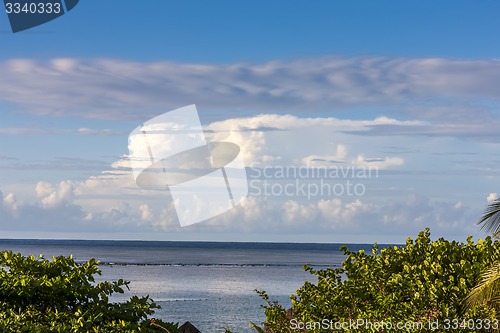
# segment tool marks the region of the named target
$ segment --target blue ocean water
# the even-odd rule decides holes
[[[339,267],[344,258],[343,253],[339,251],[340,244],[243,243],[119,241],[45,240],[0,240],[0,250],[10,250],[28,255],[44,254],[47,259],[53,256],[72,254],[77,261],[84,261],[94,258],[101,261],[102,276],[97,281],[122,279],[131,281],[130,290],[115,297],[114,301],[123,301],[134,295],[150,295],[161,307],[153,316],[164,320],[182,323],[188,320],[204,333],[213,332],[224,332],[225,326],[235,332],[255,332],[249,329],[249,322],[261,323],[264,319],[264,312],[260,307],[263,303],[254,290],[266,290],[273,300],[277,300],[286,307],[291,305],[289,296],[302,286],[306,280],[316,282],[315,277],[303,271],[302,266],[306,263],[318,268],[325,267]],[[361,249],[370,250],[372,245],[362,244],[351,244],[348,248],[352,251]]]

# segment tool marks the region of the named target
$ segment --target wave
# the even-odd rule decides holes
[[[194,302],[203,301],[207,301],[210,299],[206,298],[160,298],[156,299],[155,297],[155,301],[156,303],[161,302]]]
[[[132,263],[126,262],[122,263],[118,262],[108,262],[102,261],[98,264],[101,266],[153,266],[176,267],[223,267],[227,268],[236,267],[297,267],[301,267],[306,264],[292,263],[287,264],[281,263],[216,263]],[[310,266],[315,267],[326,267],[337,268],[341,266],[334,264],[310,264]]]

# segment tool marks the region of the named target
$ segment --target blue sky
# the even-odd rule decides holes
[[[499,29],[498,14],[500,6],[496,1],[485,1],[479,7],[470,1],[406,1],[402,2],[386,1],[345,1],[339,2],[317,1],[313,4],[305,1],[251,1],[246,2],[222,1],[192,1],[182,2],[151,0],[139,5],[135,2],[126,0],[121,2],[89,0],[78,4],[78,10],[50,23],[20,35],[11,34],[6,15],[2,14],[2,58],[25,57],[49,58],[54,57],[116,57],[122,59],[147,60],[169,60],[183,62],[229,63],[240,61],[261,62],[276,59],[292,59],[332,54],[349,56],[356,55],[371,55],[466,58],[482,59],[496,56],[499,50],[498,39],[495,33]]]
[[[437,236],[462,239],[469,234],[484,236],[473,223],[498,190],[500,65],[500,3],[488,0],[478,5],[470,1],[314,1],[246,1],[108,1],[85,0],[63,17],[36,28],[15,34],[11,32],[5,12],[0,13],[0,192],[0,231],[4,237],[199,240],[362,242],[400,242],[427,226]],[[324,167],[375,166],[381,171],[377,178],[359,180],[367,191],[363,196],[315,196],[311,198],[270,195],[250,196],[239,208],[220,217],[188,228],[180,228],[165,197],[135,189],[127,164],[127,136],[140,123],[165,111],[196,103],[202,122],[213,138],[240,144],[246,164],[259,168],[304,167],[313,164]],[[291,180],[271,179],[277,185]]]

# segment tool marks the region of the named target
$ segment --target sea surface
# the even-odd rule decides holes
[[[235,332],[256,332],[249,328],[250,321],[260,324],[265,318],[261,299],[254,290],[266,290],[272,300],[277,300],[288,308],[291,304],[289,296],[302,286],[306,280],[316,282],[315,277],[302,269],[303,264],[309,264],[316,268],[339,267],[345,256],[339,249],[339,244],[254,243],[188,242],[122,241],[45,240],[0,240],[0,250],[10,250],[28,255],[36,255],[43,254],[47,258],[60,255],[73,255],[75,260],[83,262],[93,258],[100,260],[102,275],[96,281],[124,279],[131,282],[130,290],[116,296],[113,301],[123,301],[134,295],[149,295],[161,308],[152,316],[163,320],[182,323],[189,321],[203,333],[224,332],[225,326]],[[372,246],[365,244],[348,244],[351,251],[362,249],[369,251]]]

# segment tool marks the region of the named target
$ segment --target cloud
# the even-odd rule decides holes
[[[92,129],[88,128],[68,129],[53,129],[31,128],[0,128],[0,135],[19,135],[23,136],[28,135],[87,135],[106,136],[110,136],[125,135],[127,133],[108,129]]]
[[[210,131],[205,135],[209,141],[221,142],[226,141],[235,143],[239,145],[246,164],[260,167],[268,165],[291,165],[318,166],[329,165],[333,163],[343,163],[347,165],[372,166],[381,168],[399,166],[403,163],[402,157],[392,157],[376,156],[380,161],[374,161],[370,162],[359,156],[363,151],[360,145],[347,144],[354,141],[350,133],[362,132],[378,124],[391,124],[403,127],[403,128],[420,123],[416,121],[403,121],[382,116],[372,120],[345,120],[332,117],[319,118],[302,118],[290,115],[264,114],[250,117],[234,118],[213,122],[205,127]],[[248,131],[247,128],[263,128],[261,127],[277,129],[272,131]],[[379,144],[393,142],[392,138],[378,140]],[[368,147],[367,143],[373,140],[365,139],[364,150]],[[311,150],[316,152],[311,154]]]
[[[139,209],[141,213],[141,219],[145,221],[151,221],[153,218],[153,214],[151,211],[151,209],[148,204],[144,204],[139,206]]]
[[[43,208],[55,208],[66,202],[70,201],[74,195],[74,191],[75,187],[73,183],[69,181],[61,181],[57,187],[45,182],[38,182],[35,187],[35,191],[37,196],[38,197]]]
[[[287,236],[289,240],[300,240],[302,235],[315,235],[317,240],[341,242],[347,234],[366,239],[399,241],[429,226],[433,229],[433,235],[465,235],[473,232],[473,217],[477,212],[462,202],[454,200],[438,201],[422,195],[407,195],[394,200],[376,203],[369,197],[313,197],[307,202],[297,197],[279,198],[264,195],[247,197],[234,209],[213,219],[183,229],[179,227],[174,208],[166,199],[165,193],[156,192],[152,193],[140,189],[124,187],[129,178],[91,178],[85,182],[73,183],[66,181],[56,184],[39,182],[35,188],[38,199],[34,202],[20,202],[13,193],[1,196],[3,204],[0,208],[1,226],[3,231],[59,232],[63,231],[113,236],[123,232],[133,232],[158,239],[170,237],[171,233],[216,233],[220,239],[226,239],[226,234],[239,234],[242,240],[248,235],[270,234]]]
[[[339,144],[337,147],[337,153],[334,155],[310,155],[304,158],[303,161],[304,166],[311,167],[330,167],[333,165],[347,165],[351,167],[368,169],[372,168],[375,170],[383,170],[388,168],[402,166],[404,163],[404,159],[399,157],[376,157],[366,158],[361,155],[359,155],[355,158],[351,160],[346,160],[347,152],[345,145]]]
[[[0,193],[0,199],[2,199],[3,207],[14,216],[18,215],[18,212],[23,203],[18,201],[14,193],[9,193],[5,196],[4,197],[1,191]]]
[[[399,157],[366,158],[360,155],[356,157],[355,165],[358,166],[364,167],[368,169],[373,167],[379,170],[387,169],[388,168],[401,166],[404,164],[404,160]]]
[[[0,194],[2,205],[0,205],[0,229],[5,232],[30,232],[34,235],[45,233],[53,234],[62,233],[77,235],[84,233],[88,235],[99,234],[109,238],[114,234],[152,231],[156,229],[157,218],[161,218],[160,214],[155,215],[155,210],[160,211],[164,208],[159,203],[161,198],[144,203],[145,196],[129,196],[126,191],[120,185],[125,184],[104,177],[98,181],[89,180],[82,182],[63,181],[57,184],[38,182],[33,189],[36,194],[36,200],[19,200],[14,193]],[[149,207],[152,201],[154,208]]]
[[[37,196],[32,200],[20,199],[14,190],[2,196],[1,218],[3,230],[58,230],[115,235],[118,231],[147,234],[155,238],[167,237],[171,234],[220,233],[221,240],[229,233],[240,235],[288,235],[289,239],[296,240],[306,234],[322,237],[322,241],[342,241],[344,235],[365,235],[369,240],[378,235],[400,240],[430,225],[439,234],[447,235],[451,233],[462,236],[472,232],[474,217],[479,212],[467,204],[469,197],[459,197],[460,193],[451,195],[449,189],[456,184],[456,177],[441,177],[439,187],[418,187],[433,178],[427,178],[426,170],[449,175],[449,155],[433,155],[430,167],[427,159],[420,166],[410,152],[414,152],[415,140],[398,138],[396,147],[393,136],[382,136],[373,141],[371,137],[351,134],[366,131],[375,126],[392,125],[405,129],[422,123],[417,121],[403,121],[388,117],[380,117],[369,120],[349,120],[333,118],[301,118],[291,115],[266,114],[249,117],[234,118],[211,123],[206,126],[206,136],[212,141],[229,141],[239,145],[248,166],[255,172],[271,171],[271,175],[264,174],[251,180],[265,180],[282,187],[292,182],[292,191],[302,184],[294,185],[297,179],[305,184],[327,181],[330,186],[342,184],[346,179],[360,183],[367,189],[360,195],[351,196],[344,194],[312,195],[306,198],[300,195],[254,195],[247,198],[235,209],[201,224],[181,229],[168,192],[147,190],[137,186],[132,176],[129,161],[125,155],[101,173],[82,181],[64,181],[55,183],[39,182],[31,188]],[[287,167],[306,168],[310,159],[336,167],[375,167],[380,170],[389,169],[402,172],[416,170],[422,174],[411,178],[404,174],[386,172],[365,178],[349,175],[340,177],[303,179],[294,176],[278,177],[272,171]],[[454,153],[431,138],[429,142],[421,139],[418,143],[432,154],[434,146],[440,152]],[[467,146],[459,145],[459,150],[481,152],[482,142]],[[82,162],[77,159],[69,161],[71,165]],[[442,167],[439,163],[440,158],[448,163]],[[486,145],[495,152],[495,146]]]
[[[303,158],[302,163],[307,166],[315,166],[327,164],[332,163],[344,163],[347,155],[347,148],[342,144],[338,144],[336,150],[336,154],[332,155],[321,155],[315,154],[307,156]]]
[[[0,206],[0,227],[3,232],[8,231],[29,231],[37,233],[41,232],[55,232],[65,230],[77,231],[82,229],[77,227],[83,217],[81,208],[69,202],[71,197],[67,194],[69,182],[63,182],[57,186],[53,186],[49,184],[40,182],[36,185],[35,189],[39,195],[39,200],[35,202],[31,202],[18,199],[15,193],[10,192],[5,196],[0,191],[0,201],[3,203]]]
[[[94,172],[98,172],[109,167],[109,164],[103,161],[83,158],[61,157],[57,157],[47,160],[26,160],[10,158],[12,159],[7,159],[0,164],[0,170],[23,170],[27,171],[40,170],[49,170],[53,171],[58,170],[78,170]]]
[[[356,105],[400,105],[401,112],[407,112],[423,119],[456,119],[458,114],[465,117],[474,108],[481,112],[475,112],[475,118],[495,119],[489,112],[492,108],[480,103],[485,100],[498,101],[500,94],[500,62],[492,60],[456,60],[440,58],[338,57],[331,56],[290,61],[271,61],[263,63],[203,64],[189,64],[164,61],[156,62],[138,62],[115,59],[52,59],[45,62],[26,59],[13,59],[0,63],[0,99],[12,103],[25,112],[43,115],[58,115],[113,119],[143,119],[157,114],[159,110],[168,110],[195,102],[205,110],[229,112],[234,115],[250,112],[254,114],[281,110],[291,113],[309,111],[333,111]],[[453,108],[439,108],[450,100],[458,104]],[[480,101],[475,105],[471,105],[471,101]]]
[[[473,209],[455,201],[434,201],[424,196],[410,195],[405,197],[403,201],[391,201],[381,204],[372,203],[360,198],[354,199],[341,198],[323,199],[306,203],[302,203],[295,200],[277,201],[262,197],[249,197],[237,208],[223,215],[215,221],[211,221],[195,226],[197,230],[209,231],[211,226],[218,225],[225,226],[221,232],[240,231],[256,234],[261,233],[293,235],[294,239],[300,239],[300,235],[312,234],[323,241],[343,241],[345,235],[356,235],[366,239],[389,239],[402,241],[406,237],[417,233],[427,227],[432,227],[434,236],[453,235],[466,235],[475,231],[472,217],[475,213]]]
[[[498,199],[498,194],[496,193],[490,193],[487,197],[486,199],[489,204],[493,203],[494,201]]]
[[[468,138],[480,141],[493,142],[500,142],[498,131],[500,124],[496,119],[489,122],[490,126],[485,126],[484,123],[477,123],[478,120],[482,122],[485,120],[480,118],[468,123],[465,119],[464,124],[440,124],[424,123],[413,125],[402,126],[399,124],[379,124],[366,126],[363,131],[345,131],[345,133],[366,136],[389,136],[442,137],[455,137]]]
[[[0,134],[3,135],[43,135],[52,134],[52,132],[44,129],[30,128],[0,128]]]

